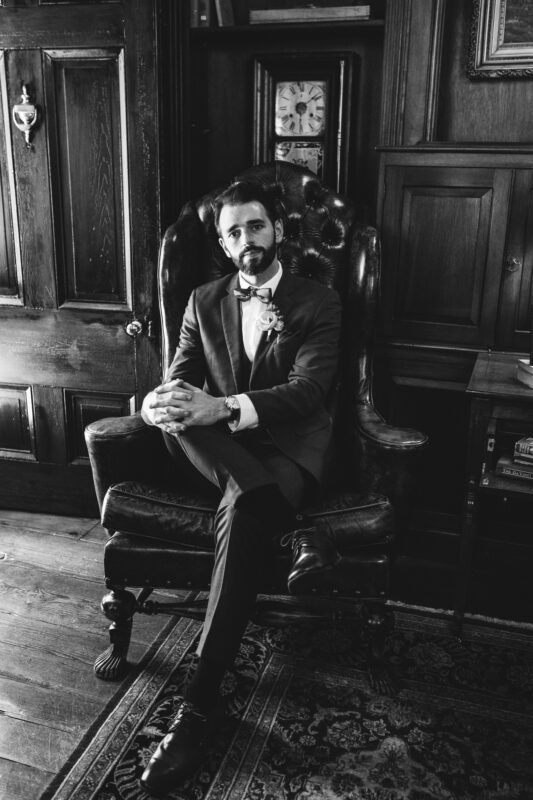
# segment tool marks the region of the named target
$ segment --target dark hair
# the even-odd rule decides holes
[[[214,222],[217,230],[220,234],[219,223],[220,215],[223,207],[229,205],[242,205],[251,202],[258,202],[262,204],[265,209],[266,213],[273,225],[280,216],[274,199],[271,193],[259,183],[255,181],[237,181],[225,189],[214,201]]]

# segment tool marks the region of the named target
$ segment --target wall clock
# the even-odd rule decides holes
[[[327,81],[315,81],[303,80],[301,81],[277,81],[275,88],[275,135],[280,136],[294,137],[299,136],[316,136],[321,135],[325,132],[326,124]]]
[[[255,164],[275,159],[302,165],[314,172],[325,182],[338,191],[345,192],[349,165],[349,132],[352,122],[353,54],[333,54],[264,55],[257,57],[255,63],[255,95],[254,154]]]

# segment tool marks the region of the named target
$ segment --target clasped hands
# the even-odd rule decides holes
[[[143,404],[143,415],[149,419],[151,423],[168,433],[181,433],[191,426],[209,426],[228,418],[228,411],[225,405],[223,397],[214,397],[181,379],[175,379],[159,386],[145,397]]]

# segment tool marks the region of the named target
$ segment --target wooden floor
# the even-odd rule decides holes
[[[92,670],[93,659],[108,645],[107,622],[98,608],[104,589],[102,575],[102,555],[106,534],[95,519],[61,517],[0,510],[0,800],[37,800],[95,719],[121,689],[121,684],[110,684],[96,679]],[[168,616],[135,618],[130,660],[137,661],[168,621]]]

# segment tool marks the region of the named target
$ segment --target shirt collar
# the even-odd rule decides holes
[[[280,262],[278,260],[278,269],[274,276],[270,280],[263,284],[262,284],[261,288],[270,288],[273,296],[280,281],[282,276],[283,272]],[[239,270],[239,280],[241,288],[247,288],[253,285],[249,283]]]

